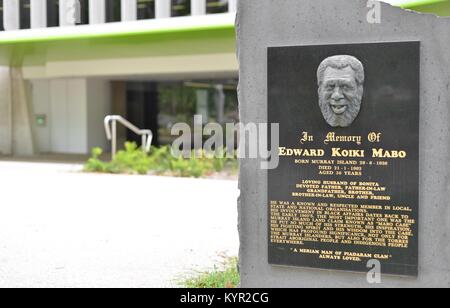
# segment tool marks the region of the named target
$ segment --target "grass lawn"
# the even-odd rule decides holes
[[[191,288],[235,288],[239,285],[240,279],[237,266],[238,262],[238,258],[229,258],[224,262],[224,266],[217,268],[210,272],[201,273],[197,276],[187,279],[179,283],[182,287]]]

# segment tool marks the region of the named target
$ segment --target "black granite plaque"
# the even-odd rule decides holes
[[[268,122],[280,124],[280,162],[277,168],[268,172],[269,244],[269,264],[362,272],[369,272],[368,260],[378,260],[383,274],[418,276],[418,168],[420,72],[420,42],[415,42],[382,43],[283,47],[268,48]]]

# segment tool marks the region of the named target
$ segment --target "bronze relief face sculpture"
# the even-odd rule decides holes
[[[360,111],[362,102],[364,81],[365,77],[363,64],[356,58],[348,55],[337,55],[325,59],[320,65],[317,72],[319,91],[318,89],[319,99],[319,105],[326,122],[333,127],[349,127],[357,117]]]

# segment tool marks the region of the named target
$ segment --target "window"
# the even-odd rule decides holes
[[[89,0],[79,0],[80,2],[80,18],[77,22],[77,24],[82,25],[90,24],[89,23]]]
[[[207,0],[207,9],[206,7],[207,14],[222,13],[227,13],[229,8],[228,7],[228,0]]]
[[[121,0],[106,0],[106,22],[117,22],[121,21]]]
[[[151,129],[154,135],[153,144],[157,146],[170,144],[178,137],[171,134],[172,126],[180,122],[186,123],[193,128],[194,115],[202,115],[203,125],[209,122],[221,125],[225,128],[226,123],[239,123],[237,92],[237,79],[231,79],[219,80],[187,80],[154,82],[144,81],[126,81],[126,98],[121,102],[122,106],[117,106],[118,110],[125,111],[125,117],[137,126],[142,128]],[[129,131],[122,137],[140,144],[141,137]]]
[[[3,12],[4,14],[3,9],[3,0],[0,0],[0,31],[4,31],[4,25]]]
[[[239,118],[237,96],[237,80],[188,80],[177,82],[161,82],[157,84],[158,94],[158,128],[157,133],[160,144],[169,144],[174,141],[177,137],[171,135],[171,129],[174,124],[180,122],[188,123],[193,129],[193,121],[194,115],[201,115],[204,124],[209,123],[217,123],[224,126],[227,123],[239,123]]]
[[[172,0],[171,15],[172,16],[174,17],[179,16],[184,16],[191,15],[191,5],[190,0]]]
[[[57,0],[47,0],[47,27],[58,27],[59,25],[59,1]]]
[[[153,0],[138,0],[137,3],[137,19],[141,20],[142,19],[151,19],[155,18],[155,1]]]
[[[31,27],[30,18],[31,11],[30,10],[30,0],[20,0],[19,7],[20,5],[20,29],[28,29]]]

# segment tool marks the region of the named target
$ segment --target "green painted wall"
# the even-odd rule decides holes
[[[0,65],[25,66],[41,65],[51,61],[71,61],[88,59],[92,60],[110,58],[119,58],[180,55],[226,53],[235,51],[235,36],[234,25],[226,25],[201,28],[195,28],[165,31],[143,31],[132,33],[126,33],[102,35],[89,35],[62,37],[53,37],[17,39],[0,40]]]

